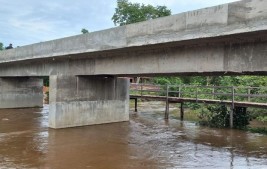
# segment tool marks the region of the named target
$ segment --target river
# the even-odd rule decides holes
[[[181,168],[200,169],[212,169],[216,168],[227,169],[267,169],[267,136],[243,131],[226,129],[212,129],[195,125],[194,122],[179,121],[173,114],[169,121],[165,121],[162,110],[158,110],[151,103],[147,103],[139,108],[141,112],[135,113],[131,112],[129,122],[72,128],[56,130],[48,128],[48,104],[41,109],[37,108],[29,109],[14,109],[0,110],[0,169],[94,169],[177,169]]]

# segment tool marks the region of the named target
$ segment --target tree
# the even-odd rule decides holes
[[[129,0],[117,0],[117,8],[115,8],[115,12],[112,18],[113,21],[115,25],[120,25],[120,26],[138,22],[144,21],[161,17],[171,15],[171,10],[167,9],[167,7],[165,6],[158,6],[154,7],[151,5],[147,5],[136,3],[132,3],[127,1]]]
[[[4,49],[4,48],[3,45],[4,47],[3,43],[0,42],[0,51]]]
[[[84,27],[81,31],[83,35],[84,34],[88,33],[90,32],[86,29]]]

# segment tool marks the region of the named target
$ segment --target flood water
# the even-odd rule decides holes
[[[155,112],[151,106],[145,105],[146,109],[141,107],[141,112],[137,113],[131,113],[129,122],[64,129],[55,130],[48,128],[48,104],[41,109],[16,109],[0,110],[0,169],[33,169],[37,168],[44,169],[150,169],[176,169],[180,168],[201,169],[212,169],[216,168],[227,169],[267,169],[267,136],[237,130],[221,129],[212,129],[198,126],[191,122],[181,122],[173,115],[167,123],[163,118],[164,116],[162,111]]]

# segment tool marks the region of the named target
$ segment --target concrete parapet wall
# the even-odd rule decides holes
[[[38,107],[42,107],[43,105],[43,94],[42,90],[43,84],[43,80],[39,78],[14,77],[7,77],[5,78],[0,78],[0,108],[21,108]]]
[[[49,127],[54,128],[62,128],[80,126],[99,124],[118,122],[127,121],[129,120],[129,83],[128,79],[118,79],[113,77],[95,76],[50,76],[50,93],[49,98],[50,103],[49,108]]]

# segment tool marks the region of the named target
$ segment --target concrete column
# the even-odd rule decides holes
[[[43,84],[43,79],[39,78],[19,77],[3,77],[1,78],[0,79],[0,108],[4,109],[5,108],[21,108],[38,107],[42,107],[43,105],[43,94],[42,90]]]
[[[128,79],[117,78],[113,77],[95,76],[50,76],[50,83],[49,100],[50,104],[49,111],[49,127],[54,128],[63,128],[89,125],[109,123],[127,121],[129,120],[129,84]]]

